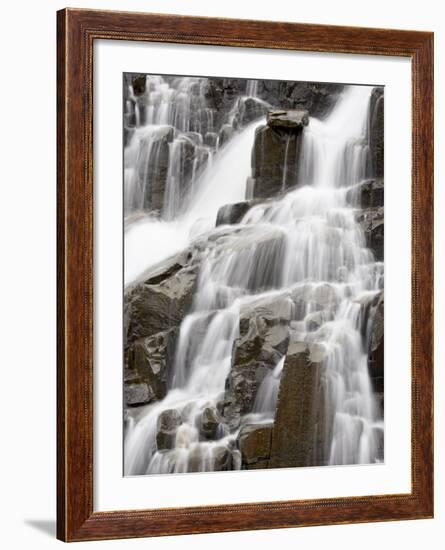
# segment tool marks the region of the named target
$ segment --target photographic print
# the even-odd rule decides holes
[[[124,476],[383,463],[384,452],[384,87],[373,85],[123,73],[123,189],[124,273],[123,382]]]

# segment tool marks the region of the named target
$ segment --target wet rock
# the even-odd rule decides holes
[[[267,112],[267,125],[272,128],[286,130],[292,130],[303,129],[303,127],[308,125],[309,121],[309,112],[305,110],[273,110]]]
[[[317,465],[324,463],[324,458],[318,454],[323,447],[323,438],[325,433],[324,416],[321,405],[323,401],[322,371],[325,352],[321,345],[293,342],[289,346],[282,373],[275,417],[271,448],[270,468],[278,468]]]
[[[368,367],[374,391],[383,393],[384,383],[384,293],[382,292],[379,297],[374,310],[370,315],[370,320],[371,326],[369,339],[368,358]]]
[[[215,132],[207,132],[204,137],[204,144],[213,149],[216,149],[218,146],[219,137],[217,133]]]
[[[136,340],[157,334],[178,326],[188,311],[192,303],[198,269],[197,265],[186,265],[182,267],[182,259],[180,255],[162,263],[156,270],[152,270],[145,280],[135,285],[126,291],[124,301],[124,309],[126,321],[126,345],[132,344]]]
[[[267,373],[275,368],[281,358],[286,352],[289,341],[289,331],[291,304],[289,300],[276,298],[275,300],[260,302],[241,312],[239,327],[239,336],[235,341],[233,346],[231,370],[226,380],[226,389],[224,407],[224,417],[232,429],[239,425],[240,416],[252,411],[255,399],[260,385]]]
[[[225,205],[219,208],[217,215],[216,226],[220,225],[229,224],[235,224],[239,223],[247,212],[251,207],[252,203],[251,201],[244,201],[242,202]]]
[[[132,77],[132,84],[133,92],[135,96],[139,96],[144,94],[146,90],[146,75],[137,75]]]
[[[384,177],[384,87],[376,87],[372,90],[370,104],[369,129],[369,133],[371,157],[372,170],[375,177]]]
[[[173,127],[167,126],[161,126],[154,132],[150,132],[140,140],[137,164],[137,168],[138,180],[145,190],[144,202],[143,207],[148,210],[154,210],[161,211],[163,207],[166,184],[169,164],[169,155],[170,151],[169,144],[173,142],[174,132]]]
[[[270,107],[268,103],[258,98],[249,97],[247,98],[241,98],[239,107],[240,115],[240,123],[244,126],[260,118],[265,117]]]
[[[169,381],[171,377],[171,370],[173,366],[176,339],[179,330],[173,327],[172,329],[155,334],[155,335],[140,339],[135,341],[133,347],[133,359],[132,366],[141,380],[148,384],[157,400],[163,399],[165,397]]]
[[[371,179],[359,184],[347,192],[346,198],[351,204],[360,206],[363,209],[374,207],[383,207],[384,203],[384,183],[383,179]]]
[[[296,186],[302,138],[302,127],[288,128],[283,127],[275,128],[266,125],[256,128],[252,157],[252,173],[251,188],[252,198],[269,198],[280,194]]]
[[[145,383],[124,383],[124,399],[126,407],[133,407],[138,406],[145,405],[153,401],[155,397],[150,387]]]
[[[242,428],[238,437],[238,444],[242,458],[242,464],[244,469],[260,468],[268,468],[268,461],[270,457],[273,423],[267,424],[247,425]]]
[[[233,463],[232,458],[232,454],[228,448],[221,446],[213,448],[212,450],[213,467],[214,471],[227,471],[232,470],[232,465]]]
[[[210,440],[215,439],[221,419],[217,410],[215,407],[206,407],[203,411],[200,418],[200,431],[203,437]]]
[[[169,409],[162,412],[157,419],[157,430],[156,441],[158,450],[168,449],[172,449],[175,444],[176,434],[177,430],[181,423],[181,416],[177,410],[173,409]]]
[[[375,208],[369,208],[361,211],[357,216],[357,220],[360,224],[363,230],[366,242],[366,247],[370,249],[373,253],[376,261],[383,261],[384,257],[384,211],[383,207],[379,207]]]

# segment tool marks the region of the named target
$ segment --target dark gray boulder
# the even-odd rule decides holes
[[[126,407],[134,407],[138,406],[145,405],[156,399],[149,385],[143,382],[133,382],[126,380],[128,381],[124,381],[124,401]]]
[[[308,125],[309,121],[309,115],[308,111],[302,109],[300,110],[271,110],[267,112],[267,125],[272,128],[284,130],[292,130],[303,129],[303,127]]]
[[[290,112],[281,111],[268,113],[268,125],[257,127],[252,154],[252,174],[249,188],[253,198],[269,198],[285,192],[298,184],[298,172],[303,130],[306,115],[299,111],[295,115]]]
[[[192,303],[197,278],[198,266],[192,263],[187,264],[190,258],[189,254],[184,255],[176,255],[145,274],[145,279],[128,289],[125,294],[124,303],[126,347],[141,338],[145,338],[178,326],[188,311]]]
[[[370,179],[359,184],[347,192],[346,197],[349,203],[360,207],[363,209],[374,207],[384,207],[384,183],[383,179]]]
[[[251,424],[242,427],[238,437],[238,445],[241,453],[242,461],[242,465],[244,469],[263,468],[267,468],[271,450],[271,446],[273,423],[265,424]]]
[[[137,171],[139,183],[144,187],[145,191],[144,202],[143,207],[148,210],[154,210],[161,211],[163,207],[169,164],[169,154],[170,150],[169,145],[173,141],[174,135],[174,131],[173,127],[167,126],[163,126],[156,129],[156,132],[151,132],[140,139],[137,161]]]
[[[383,261],[384,257],[384,209],[381,207],[364,209],[357,214],[357,220],[360,224],[365,236],[366,246],[368,248],[373,252],[374,258],[378,261]]]
[[[371,96],[369,118],[369,137],[371,157],[372,172],[375,177],[384,177],[384,87],[375,87],[372,91]]]
[[[251,97],[241,98],[238,105],[239,113],[240,125],[245,126],[254,121],[260,118],[265,117],[270,107],[268,103],[260,99]]]
[[[253,204],[252,205],[253,201],[245,201],[237,203],[229,204],[220,207],[217,214],[216,225],[235,224],[240,223],[245,214],[246,214]]]
[[[290,300],[277,298],[272,301],[264,301],[250,307],[241,312],[239,327],[239,336],[234,342],[232,354],[232,365],[226,381],[226,389],[224,403],[224,417],[232,429],[239,425],[240,416],[252,411],[256,396],[260,385],[267,373],[275,368],[281,358],[286,352],[289,341],[289,329],[291,310]]]
[[[323,405],[323,391],[322,374],[325,355],[324,349],[320,345],[297,342],[291,342],[288,349],[281,378],[273,430],[269,468],[278,468],[321,465],[325,463],[325,457],[321,456],[326,432]]]
[[[171,449],[174,447],[175,443],[177,430],[181,423],[181,415],[176,409],[169,409],[162,412],[157,419],[157,430],[156,441],[158,450]]]
[[[383,393],[384,385],[384,293],[382,291],[378,298],[377,302],[369,316],[370,330],[369,329],[368,356],[368,366],[369,372],[375,393]]]
[[[216,408],[214,407],[206,407],[203,411],[200,417],[200,432],[204,439],[214,440],[216,436],[219,426],[220,426],[221,418]]]
[[[174,328],[160,332],[148,337],[136,340],[133,345],[132,361],[130,361],[130,365],[138,375],[140,379],[150,386],[152,392],[157,400],[163,399],[166,394],[169,381],[171,377],[171,372],[173,365],[176,340],[178,333],[178,328]]]

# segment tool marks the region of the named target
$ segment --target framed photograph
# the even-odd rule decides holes
[[[423,32],[69,9],[58,11],[58,538],[65,541],[90,540],[425,518],[433,517],[433,33]]]

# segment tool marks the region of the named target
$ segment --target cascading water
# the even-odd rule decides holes
[[[165,398],[128,415],[125,438],[125,473],[129,475],[220,470],[241,468],[241,456],[236,444],[240,428],[253,420],[257,423],[273,421],[285,355],[278,356],[275,366],[264,378],[258,389],[251,412],[243,415],[239,427],[230,427],[220,416],[227,378],[230,372],[234,341],[239,335],[239,319],[242,311],[265,300],[284,299],[291,309],[290,336],[293,341],[317,343],[325,350],[322,378],[327,431],[323,438],[324,464],[372,463],[381,460],[378,439],[384,425],[374,398],[368,371],[366,332],[360,303],[363,298],[376,296],[383,287],[383,263],[374,261],[347,195],[368,175],[368,112],[371,88],[352,86],[347,88],[330,116],[323,121],[312,118],[304,132],[297,188],[275,199],[253,206],[238,224],[213,228],[219,206],[240,201],[245,197],[247,177],[250,173],[250,158],[257,121],[240,132],[194,180],[195,192],[181,213],[175,205],[166,220],[152,219],[134,223],[126,235],[126,273],[130,281],[147,266],[129,262],[149,248],[152,264],[185,247],[198,235],[204,247],[196,292],[191,310],[181,323],[170,384]],[[182,82],[175,93],[158,80],[152,108],[146,116],[160,124],[175,120],[183,132],[189,130],[190,89]],[[181,202],[181,196],[175,195],[175,167],[170,166],[167,178],[167,206]],[[159,441],[159,425],[175,426],[173,444],[163,448]],[[133,165],[137,157],[129,145],[128,166]],[[249,83],[248,94],[255,95],[258,89]],[[170,145],[174,156],[180,135]],[[131,184],[129,193],[134,204],[136,195]],[[288,173],[283,169],[283,192]],[[151,158],[152,141],[145,154]],[[173,243],[166,252],[166,242]]]

